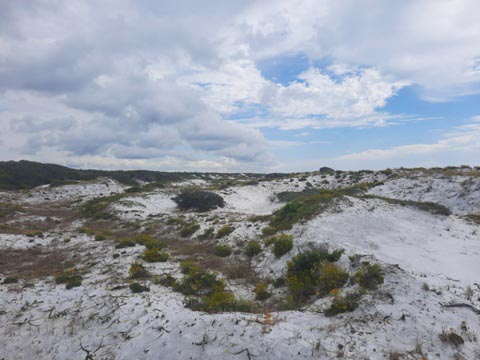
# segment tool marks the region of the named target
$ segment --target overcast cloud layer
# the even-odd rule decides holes
[[[147,168],[168,170],[247,171],[300,170],[293,167],[274,150],[278,147],[296,145],[292,142],[268,139],[268,130],[284,132],[316,129],[382,127],[397,124],[407,116],[385,110],[386,103],[403,89],[415,86],[421,99],[431,102],[446,102],[480,93],[480,4],[477,0],[427,1],[281,1],[147,1],[46,1],[1,1],[0,7],[0,160],[29,159],[81,167],[112,168]],[[453,161],[469,160],[480,142],[478,119],[474,118],[429,143],[400,145],[385,149],[371,149],[328,157],[318,153],[318,159],[348,167],[361,160],[383,161],[372,166],[389,166],[389,159],[404,159],[408,164],[417,155],[461,151]],[[276,59],[297,55],[306,57],[308,65],[297,74],[294,81],[281,82],[265,76],[259,64],[275,64]],[[314,163],[305,163],[305,168],[317,168]]]

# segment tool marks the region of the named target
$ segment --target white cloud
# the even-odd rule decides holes
[[[380,0],[361,2],[353,0],[343,1],[315,0],[296,1],[284,0],[280,1],[263,1],[252,6],[237,18],[238,42],[248,43],[253,54],[262,58],[275,56],[292,50],[303,51],[312,59],[328,58],[347,67],[352,65],[373,66],[385,73],[421,86],[426,97],[437,99],[479,91],[480,73],[479,69],[480,47],[480,3],[474,0],[438,1],[434,0],[387,2]]]
[[[419,85],[425,98],[440,100],[480,90],[480,5],[476,0],[384,2],[379,0],[334,2],[328,0],[204,1],[169,2],[116,0],[90,1],[80,3],[51,1],[33,2],[1,2],[0,7],[0,122],[2,133],[1,149],[3,158],[19,158],[24,153],[41,160],[48,158],[61,162],[106,163],[122,160],[124,165],[170,166],[175,158],[180,166],[209,166],[229,169],[262,168],[275,164],[268,142],[257,128],[268,126],[288,129],[366,126],[386,126],[398,120],[401,115],[384,113],[381,109],[398,90],[409,83]],[[293,54],[304,53],[312,64],[319,59],[329,59],[332,63],[325,69],[311,67],[300,74],[298,81],[283,85],[265,79],[257,66],[257,60]],[[225,121],[226,117],[254,106],[267,110],[269,115],[246,121]],[[188,152],[191,158],[185,160],[179,153]],[[396,152],[414,151],[407,147]]]
[[[438,141],[431,143],[424,143],[405,145],[384,149],[370,149],[356,153],[346,154],[330,159],[325,159],[328,163],[349,168],[384,168],[390,166],[444,166],[462,163],[472,165],[479,165],[480,143],[480,125],[474,117],[472,121],[465,125],[457,127],[453,130],[446,132]]]

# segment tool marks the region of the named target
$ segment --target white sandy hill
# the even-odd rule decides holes
[[[419,273],[459,280],[465,285],[480,281],[480,230],[478,225],[469,224],[454,216],[447,217],[434,215],[414,208],[388,204],[380,200],[374,199],[362,200],[351,197],[337,207],[310,221],[304,226],[299,226],[294,230],[301,242],[312,242],[327,243],[348,249],[349,253],[370,254],[389,264],[399,264],[403,269]]]
[[[173,194],[166,192],[162,190],[158,190],[153,193],[141,196],[133,196],[124,198],[119,202],[112,205],[112,210],[124,219],[144,219],[151,215],[155,215],[172,213],[176,208],[176,203],[172,200]]]
[[[86,200],[101,196],[106,196],[124,191],[125,186],[114,180],[107,178],[100,178],[95,180],[86,182],[80,182],[77,184],[73,184],[58,186],[41,186],[25,192],[20,192],[18,197],[14,197],[15,200],[21,203],[30,204],[37,204],[61,201],[82,199]]]
[[[414,176],[401,178],[385,182],[385,184],[380,186],[375,187],[370,190],[371,194],[399,199],[427,202],[433,202],[441,204],[450,209],[453,213],[457,214],[480,213],[480,177],[476,176],[447,176],[440,174],[425,175],[421,173]]]

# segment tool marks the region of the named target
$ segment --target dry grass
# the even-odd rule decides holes
[[[72,262],[67,260],[65,253],[57,250],[52,250],[48,251],[43,249],[35,248],[29,249],[8,249],[0,252],[0,273],[13,277],[24,279],[39,279],[54,275],[72,266]]]

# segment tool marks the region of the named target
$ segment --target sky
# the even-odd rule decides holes
[[[223,172],[276,172],[311,171],[323,166],[346,170],[425,166],[480,165],[480,2],[476,0],[339,0],[228,0],[156,0],[0,1],[0,160],[28,160],[55,163],[77,168]]]

